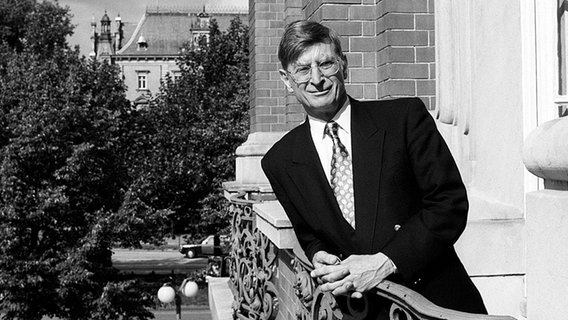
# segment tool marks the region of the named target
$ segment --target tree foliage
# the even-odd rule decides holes
[[[136,200],[124,205],[123,199],[131,196],[128,187],[130,182],[125,160],[129,156],[123,151],[132,138],[129,131],[132,115],[130,104],[125,98],[123,85],[116,68],[106,63],[91,62],[79,57],[79,52],[68,48],[64,38],[72,31],[68,10],[53,3],[28,1],[32,7],[19,6],[17,1],[0,0],[0,9],[9,19],[0,22],[0,140],[0,309],[5,319],[40,319],[45,315],[68,319],[147,319],[153,315],[145,309],[152,301],[134,290],[134,282],[115,281],[116,271],[110,263],[113,245],[155,240],[162,232],[167,212],[136,205]],[[12,20],[24,24],[9,25]]]
[[[145,202],[157,209],[171,209],[175,232],[190,232],[195,238],[218,232],[228,226],[228,218],[221,212],[222,200],[221,183],[234,178],[235,149],[245,141],[248,131],[248,27],[236,18],[225,33],[220,31],[216,22],[212,19],[209,38],[202,38],[199,44],[187,43],[179,62],[182,77],[176,81],[169,79],[165,81],[161,92],[151,106],[141,112],[139,133],[146,138],[140,144],[141,151],[136,153],[140,156],[132,162],[135,177],[134,188]]]
[[[213,22],[209,42],[204,38],[199,46],[188,44],[180,61],[182,75],[179,81],[166,80],[161,93],[149,108],[135,111],[125,97],[125,89],[115,66],[87,60],[67,45],[65,38],[73,32],[68,8],[61,8],[56,2],[28,0],[0,0],[0,313],[4,319],[40,319],[45,316],[67,319],[147,319],[153,316],[146,308],[154,302],[145,291],[138,291],[136,281],[122,279],[112,267],[111,248],[118,246],[139,247],[141,243],[159,243],[166,233],[178,230],[189,231],[196,236],[216,232],[227,226],[227,218],[221,212],[221,182],[232,179],[234,168],[234,150],[245,140],[247,132],[248,76],[247,27],[235,19],[227,32],[221,32]]]
[[[46,55],[56,52],[55,48],[64,48],[67,46],[66,37],[73,33],[73,28],[68,8],[63,8],[59,6],[57,2],[44,1],[39,3],[34,0],[0,0],[0,43],[3,43],[19,51],[25,50],[36,53]]]

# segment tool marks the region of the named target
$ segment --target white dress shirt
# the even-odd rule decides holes
[[[325,127],[327,122],[308,115],[308,120],[310,125],[311,135],[317,152],[328,181],[330,184],[331,178],[331,163],[333,152],[333,142],[331,138],[324,133]],[[340,141],[345,147],[352,160],[351,125],[351,106],[348,99],[345,104],[337,113],[332,120],[339,124],[339,128],[338,133]]]

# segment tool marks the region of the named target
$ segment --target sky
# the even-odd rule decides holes
[[[69,6],[71,14],[73,15],[72,22],[75,26],[74,35],[70,37],[69,42],[71,46],[79,45],[81,49],[81,54],[87,55],[91,49],[90,37],[92,16],[94,16],[97,23],[97,28],[100,32],[100,21],[106,10],[112,22],[119,13],[123,22],[129,22],[137,24],[143,15],[147,6],[180,7],[193,7],[197,6],[201,7],[205,4],[209,6],[235,8],[233,7],[246,8],[248,5],[248,0],[59,0],[60,6]]]

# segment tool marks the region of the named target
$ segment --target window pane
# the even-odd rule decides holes
[[[138,75],[138,89],[147,89],[146,79],[146,75]]]

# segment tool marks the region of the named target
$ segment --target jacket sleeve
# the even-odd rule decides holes
[[[406,150],[410,166],[413,172],[419,192],[420,202],[420,210],[406,221],[388,244],[381,251],[393,260],[399,272],[409,281],[414,281],[424,269],[430,266],[441,257],[443,253],[452,249],[453,245],[464,230],[467,220],[468,202],[465,188],[455,162],[446,144],[437,129],[434,121],[420,99],[407,99],[405,133]]]
[[[269,160],[267,156],[262,159],[261,163],[263,170],[267,177],[278,200],[284,209],[291,222],[299,242],[307,257],[311,262],[314,254],[319,251],[323,250],[329,252],[333,252],[331,248],[318,238],[314,233],[312,229],[306,222],[297,209],[297,207],[289,198],[287,190],[282,185],[278,176],[285,174],[285,172],[277,170],[273,164],[274,161]],[[275,172],[279,172],[279,174],[275,174]]]

